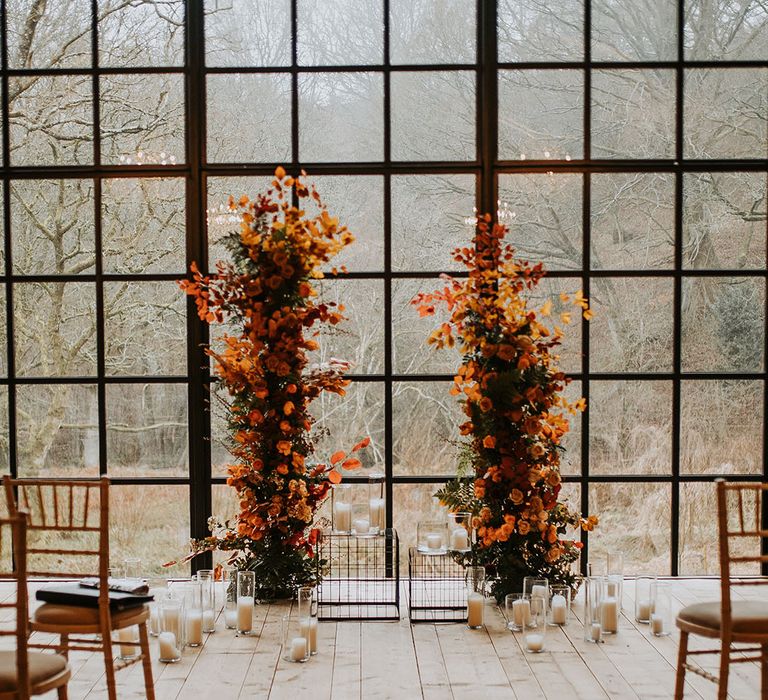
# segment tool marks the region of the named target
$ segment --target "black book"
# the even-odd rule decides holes
[[[98,608],[99,590],[95,588],[82,587],[77,583],[51,585],[36,591],[36,599],[48,603],[94,608]],[[124,592],[109,590],[110,610],[119,611],[143,605],[153,600],[153,595],[138,595]]]

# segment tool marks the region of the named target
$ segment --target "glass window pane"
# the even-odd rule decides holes
[[[355,241],[332,259],[329,266],[339,268],[344,265],[351,271],[384,271],[384,187],[383,176],[320,176],[311,178],[331,215],[339,218],[340,223],[346,226],[355,237]],[[301,203],[309,216],[315,215],[317,209],[311,199]]]
[[[140,274],[153,273],[182,273],[185,268],[185,184],[183,179],[134,178],[103,180],[102,203],[102,238],[104,271],[108,273]]]
[[[454,161],[474,160],[476,156],[475,135],[475,121],[476,109],[474,72],[435,71],[431,72],[400,72],[392,74],[392,159],[397,160],[409,160],[426,161],[431,160]]]
[[[89,180],[68,179],[64,180],[17,180],[11,182],[11,210],[13,270],[18,274],[70,274],[93,273],[95,264],[94,201],[93,181]]]
[[[442,0],[438,2],[431,0],[390,0],[390,59],[393,64],[456,63],[474,63],[476,59],[476,6],[463,0]]]
[[[0,284],[0,376],[4,377],[8,375],[7,356],[7,331],[6,308],[6,284]],[[2,404],[2,398],[0,398],[0,404]]]
[[[599,514],[600,524],[589,536],[589,561],[605,561],[608,552],[622,552],[624,557],[624,574],[632,576],[652,572],[658,575],[670,575],[671,501],[671,488],[669,484],[658,483],[606,484],[590,484],[589,513]]]
[[[566,412],[564,416],[568,420],[569,430],[561,440],[563,451],[560,456],[561,461],[560,470],[563,475],[577,475],[581,474],[582,461],[581,456],[582,434],[582,422],[584,414],[571,415]],[[565,389],[563,394],[569,402],[573,402],[582,397],[582,382],[573,380]],[[579,507],[579,499],[571,499],[572,506]],[[564,491],[576,485],[564,484]]]
[[[141,558],[142,576],[189,576],[189,564],[178,565],[170,569],[162,567],[167,562],[178,558],[189,552],[190,523],[189,510],[189,487],[185,485],[115,485],[110,488],[110,545],[113,561],[121,561],[127,557]]]
[[[67,478],[97,476],[99,472],[98,412],[96,386],[74,384],[36,385],[18,385],[16,391],[17,445],[18,476],[23,477],[52,477]]]
[[[0,474],[6,474],[10,472],[9,457],[9,431],[8,408],[8,386],[0,386]]]
[[[597,70],[592,72],[592,156],[598,158],[673,158],[675,153],[675,73],[671,70]]]
[[[392,387],[393,417],[393,451],[394,471],[395,475],[452,475],[457,472],[459,457],[459,425],[466,420],[458,397],[449,394],[453,382],[395,382]]]
[[[291,119],[290,76],[282,74],[227,74],[223,75],[209,75],[207,81],[207,121],[208,143],[207,158],[209,162],[281,162],[290,158],[291,144]]]
[[[186,373],[186,299],[175,282],[152,282],[133,281],[129,282],[104,282],[105,331],[105,365],[107,374],[118,375],[181,375]]]
[[[684,113],[685,127],[684,150],[686,158],[764,158],[768,147],[768,121],[764,118],[768,110],[768,69],[758,68],[741,68],[737,69],[690,69],[685,71],[684,82]]]
[[[475,203],[475,177],[471,175],[447,175],[423,175],[393,176],[391,181],[392,213],[392,269],[397,270],[424,271],[428,270],[443,271],[462,269],[452,258],[452,252],[458,246],[471,244],[474,229],[464,221],[471,214]]]
[[[737,4],[705,3],[700,0],[686,0],[684,41],[685,45],[685,57],[689,60],[768,60],[768,7],[759,0],[749,0]]]
[[[92,62],[91,47],[91,4],[87,2],[31,2],[27,0],[9,0],[6,4],[8,57],[8,66],[13,69],[75,68],[90,67]]]
[[[108,471],[111,476],[159,477],[188,475],[188,441],[187,384],[132,384],[109,384],[106,388],[107,450]]]
[[[513,71],[499,71],[499,157],[504,160],[536,160],[581,158],[583,153],[583,75],[581,71],[565,70],[541,70]]]
[[[677,4],[668,0],[644,0],[641,4],[634,0],[595,0],[592,4],[592,59],[598,61],[669,61],[677,59]]]
[[[32,165],[47,166],[70,165],[85,165],[93,163],[93,139],[92,82],[89,76],[67,75],[58,76],[37,75],[30,78],[9,78],[9,129],[11,163],[17,166]]]
[[[710,380],[682,381],[681,392],[681,430],[680,469],[683,474],[758,474],[762,473],[763,399],[764,383],[759,381]]]
[[[420,317],[417,309],[409,302],[420,292],[427,292],[442,289],[446,284],[440,280],[424,279],[393,279],[392,284],[392,355],[393,371],[398,374],[444,373],[453,376],[461,361],[461,357],[458,348],[437,350],[432,346],[427,345],[427,338],[432,331],[448,319],[448,312],[440,307],[434,316]]]
[[[542,2],[538,0],[499,0],[497,4],[498,10],[498,59],[502,62],[547,61],[582,61],[584,44],[584,0],[560,0],[557,4]]]
[[[674,263],[674,209],[675,181],[673,175],[662,173],[596,173],[591,176],[591,269],[633,269],[638,270],[671,268]]]
[[[5,270],[5,211],[4,188],[0,188],[0,232],[3,232],[0,236],[0,269]],[[2,129],[0,129],[0,139],[2,136]]]
[[[764,341],[765,280],[758,278],[740,278],[699,277],[683,279],[682,304],[682,371],[743,372],[763,371],[764,361],[763,353]]]
[[[507,239],[515,248],[520,257],[542,262],[550,270],[569,270],[580,269],[582,265],[582,206],[583,182],[581,174],[520,174],[520,175],[499,175],[499,190],[502,203],[507,205],[512,214]]]
[[[380,161],[383,157],[383,79],[381,73],[351,73],[315,73],[299,75],[300,157],[301,161]]]
[[[218,0],[204,0],[206,65],[211,66],[285,66],[291,64],[291,0],[272,0],[255,3],[251,0],[228,0],[225,4]]]
[[[384,323],[383,304],[384,286],[382,280],[365,280],[323,279],[315,285],[319,293],[318,302],[333,303],[344,306],[344,314],[347,320],[335,326],[325,325],[319,332],[318,340],[320,347],[318,351],[312,354],[313,361],[328,362],[333,358],[343,359],[352,363],[351,374],[378,374],[384,371]]]
[[[592,279],[590,301],[595,317],[589,322],[590,336],[590,369],[599,372],[659,372],[672,370],[672,348],[674,299],[672,278],[642,278],[622,277]]]
[[[766,200],[766,173],[688,173],[684,174],[683,207],[683,260],[685,267],[701,269],[761,268],[766,266],[766,233],[765,220]]]
[[[408,570],[408,545],[417,542],[417,525],[419,521],[438,519],[446,519],[447,515],[446,509],[440,505],[438,499],[434,497],[435,492],[443,485],[439,483],[422,483],[420,484],[395,484],[393,488],[393,525],[397,531],[400,542],[400,570],[403,577]]]
[[[16,283],[13,288],[14,322],[14,343],[17,375],[22,376],[87,376],[96,374],[95,284],[91,283],[57,282],[39,283]]]
[[[113,0],[99,0],[98,30],[99,34],[99,63],[103,66],[178,66],[184,64],[184,41],[185,13],[184,0],[144,0],[140,3],[117,3]]]
[[[185,162],[184,127],[185,122],[183,77],[176,75],[155,75],[132,74],[101,77],[101,112],[102,162],[123,165],[141,165],[148,164],[171,165]]]
[[[618,475],[637,474],[671,474],[672,382],[627,380],[617,381],[593,381],[590,388],[589,412],[590,438],[590,473]]]
[[[357,0],[297,0],[297,52],[299,65],[351,65],[380,64],[383,59],[383,13],[382,0],[372,0],[362,3]]]

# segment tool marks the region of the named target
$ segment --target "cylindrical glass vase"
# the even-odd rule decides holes
[[[298,608],[301,632],[305,635],[308,644],[309,654],[315,656],[318,652],[318,605],[315,587],[300,587],[298,593]]]
[[[282,636],[283,642],[283,657],[286,661],[298,663],[305,663],[310,657],[309,642],[307,637],[302,630],[300,618],[297,616],[284,615],[282,619],[283,632]]]
[[[168,591],[167,585],[168,585],[167,579],[163,578],[152,578],[148,580],[148,594],[152,596],[153,600],[148,604],[150,615],[148,626],[148,631],[151,636],[157,637],[161,631],[160,611],[159,602],[167,595]]]
[[[652,599],[654,604],[653,611],[650,615],[650,629],[652,634],[659,637],[671,635],[673,623],[671,597],[668,583],[658,581],[654,581]]]
[[[370,527],[374,532],[374,534],[383,534],[386,526],[385,474],[377,472],[371,472],[368,478],[368,502]]]
[[[238,571],[235,569],[225,569],[222,571],[223,595],[224,602],[223,605],[225,629],[237,630],[238,611],[237,600],[237,577]]]
[[[587,577],[583,580],[584,602],[584,638],[586,642],[598,643],[603,641],[602,626],[601,620],[602,614],[602,603],[604,579],[601,577]]]
[[[529,620],[531,611],[530,600],[522,593],[513,593],[505,596],[505,607],[507,622],[507,628],[515,632],[521,632]]]
[[[202,602],[202,632],[209,633],[215,632],[215,621],[216,617],[215,604],[214,571],[211,569],[202,569],[197,572],[197,579],[201,586]]]
[[[546,634],[547,626],[546,622],[547,610],[547,600],[541,597],[537,597],[530,600],[530,616],[523,626],[523,642],[526,652],[531,653],[539,653],[545,650]]]
[[[607,555],[606,569],[607,575],[607,583],[606,596],[612,596],[617,599],[620,611],[622,609],[623,601],[624,561],[623,553],[619,551],[609,551]]]
[[[653,596],[655,588],[656,577],[652,576],[638,576],[635,580],[635,621],[645,624],[649,624],[652,615],[654,611],[654,603]]]
[[[255,573],[252,571],[239,571],[237,581],[237,618],[236,629],[238,634],[243,635],[249,635],[253,634],[253,617],[255,598]]]
[[[465,580],[467,592],[467,626],[471,629],[479,629],[484,627],[485,591],[485,577],[486,575],[484,567],[472,566],[466,568],[465,575]]]
[[[185,638],[187,646],[196,647],[201,646],[203,642],[203,617],[202,594],[202,586],[199,581],[194,580],[185,586],[185,605],[184,609],[185,617]]]
[[[159,601],[161,631],[158,636],[160,656],[159,661],[166,663],[174,663],[180,660],[184,644],[183,633],[183,604],[181,600],[173,597],[166,597]]]
[[[420,521],[417,526],[417,550],[423,554],[435,555],[447,553],[447,533],[445,520],[429,520],[427,521]]]
[[[369,505],[362,503],[356,503],[352,505],[352,534],[358,537],[370,537],[378,534],[378,528],[371,525],[370,516]]]
[[[523,594],[530,600],[532,606],[534,600],[538,598],[544,599],[545,613],[550,598],[549,587],[549,583],[548,579],[539,577],[530,576],[523,579]]]
[[[553,626],[561,626],[566,625],[570,610],[571,594],[572,592],[569,586],[552,586],[550,589],[549,612],[549,624]]]
[[[472,514],[469,512],[455,512],[448,515],[448,550],[456,552],[467,552],[471,551],[471,538],[472,530],[471,526]]]
[[[352,530],[352,489],[351,484],[346,484],[342,483],[334,486],[332,490],[332,529],[334,533],[341,534],[350,534]]]

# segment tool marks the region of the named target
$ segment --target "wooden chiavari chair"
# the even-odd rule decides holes
[[[106,476],[96,480],[77,480],[15,479],[3,478],[9,511],[13,514],[22,509],[29,513],[28,575],[39,578],[76,579],[88,577],[99,577],[98,607],[90,607],[46,602],[35,610],[30,621],[30,630],[57,634],[60,639],[59,650],[66,658],[70,650],[90,651],[103,655],[109,700],[116,700],[116,671],[138,662],[142,663],[147,700],[154,700],[154,692],[147,626],[150,611],[146,605],[111,611],[108,591],[109,544],[109,481]],[[112,632],[137,625],[139,632],[139,642],[118,641],[122,647],[139,647],[139,654],[131,659],[114,659]]]
[[[12,625],[0,624],[0,637],[15,637],[15,651],[0,650],[0,700],[25,700],[31,696],[57,689],[59,700],[67,700],[67,684],[72,674],[65,658],[58,654],[29,651],[29,620],[26,557],[27,515],[21,511],[8,519],[0,519],[0,558],[2,562],[2,577],[11,579],[15,585],[14,600],[0,603],[0,609],[14,609],[15,617]]]
[[[759,662],[761,666],[761,700],[768,700],[768,600],[732,600],[732,587],[768,585],[768,577],[734,579],[733,565],[746,564],[760,564],[768,562],[768,555],[761,555],[759,545],[757,554],[745,555],[740,552],[748,538],[767,538],[768,534],[761,521],[761,503],[768,488],[768,484],[752,483],[728,483],[719,478],[716,483],[717,491],[718,531],[721,578],[721,600],[690,605],[680,610],[676,622],[680,630],[680,638],[675,695],[676,700],[682,699],[686,669],[718,684],[718,699],[726,699],[730,663]],[[720,653],[719,677],[687,662],[689,656]],[[688,650],[688,638],[691,634],[719,640],[719,647],[714,649]],[[747,647],[735,648],[733,644],[747,644]]]

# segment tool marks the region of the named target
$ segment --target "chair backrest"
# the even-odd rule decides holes
[[[12,580],[15,585],[14,595],[0,602],[0,609],[14,609],[14,620],[7,620],[4,614],[0,629],[0,637],[15,636],[17,684],[19,698],[28,698],[30,694],[30,682],[28,662],[28,599],[26,560],[27,515],[21,510],[8,518],[0,519],[0,577]]]
[[[100,582],[99,601],[101,609],[109,610],[108,583],[109,551],[109,481],[106,476],[99,479],[79,480],[13,479],[6,475],[3,480],[9,513],[13,515],[22,510],[28,514],[27,568],[25,573],[31,577],[72,579],[86,577],[98,577]]]
[[[719,478],[716,482],[717,491],[719,546],[721,578],[722,632],[729,635],[731,614],[731,586],[745,586],[768,585],[768,577],[758,577],[734,579],[734,565],[756,564],[754,574],[760,574],[760,565],[768,561],[768,554],[761,554],[761,540],[768,537],[768,529],[764,528],[762,502],[768,487],[767,483],[732,483]]]

